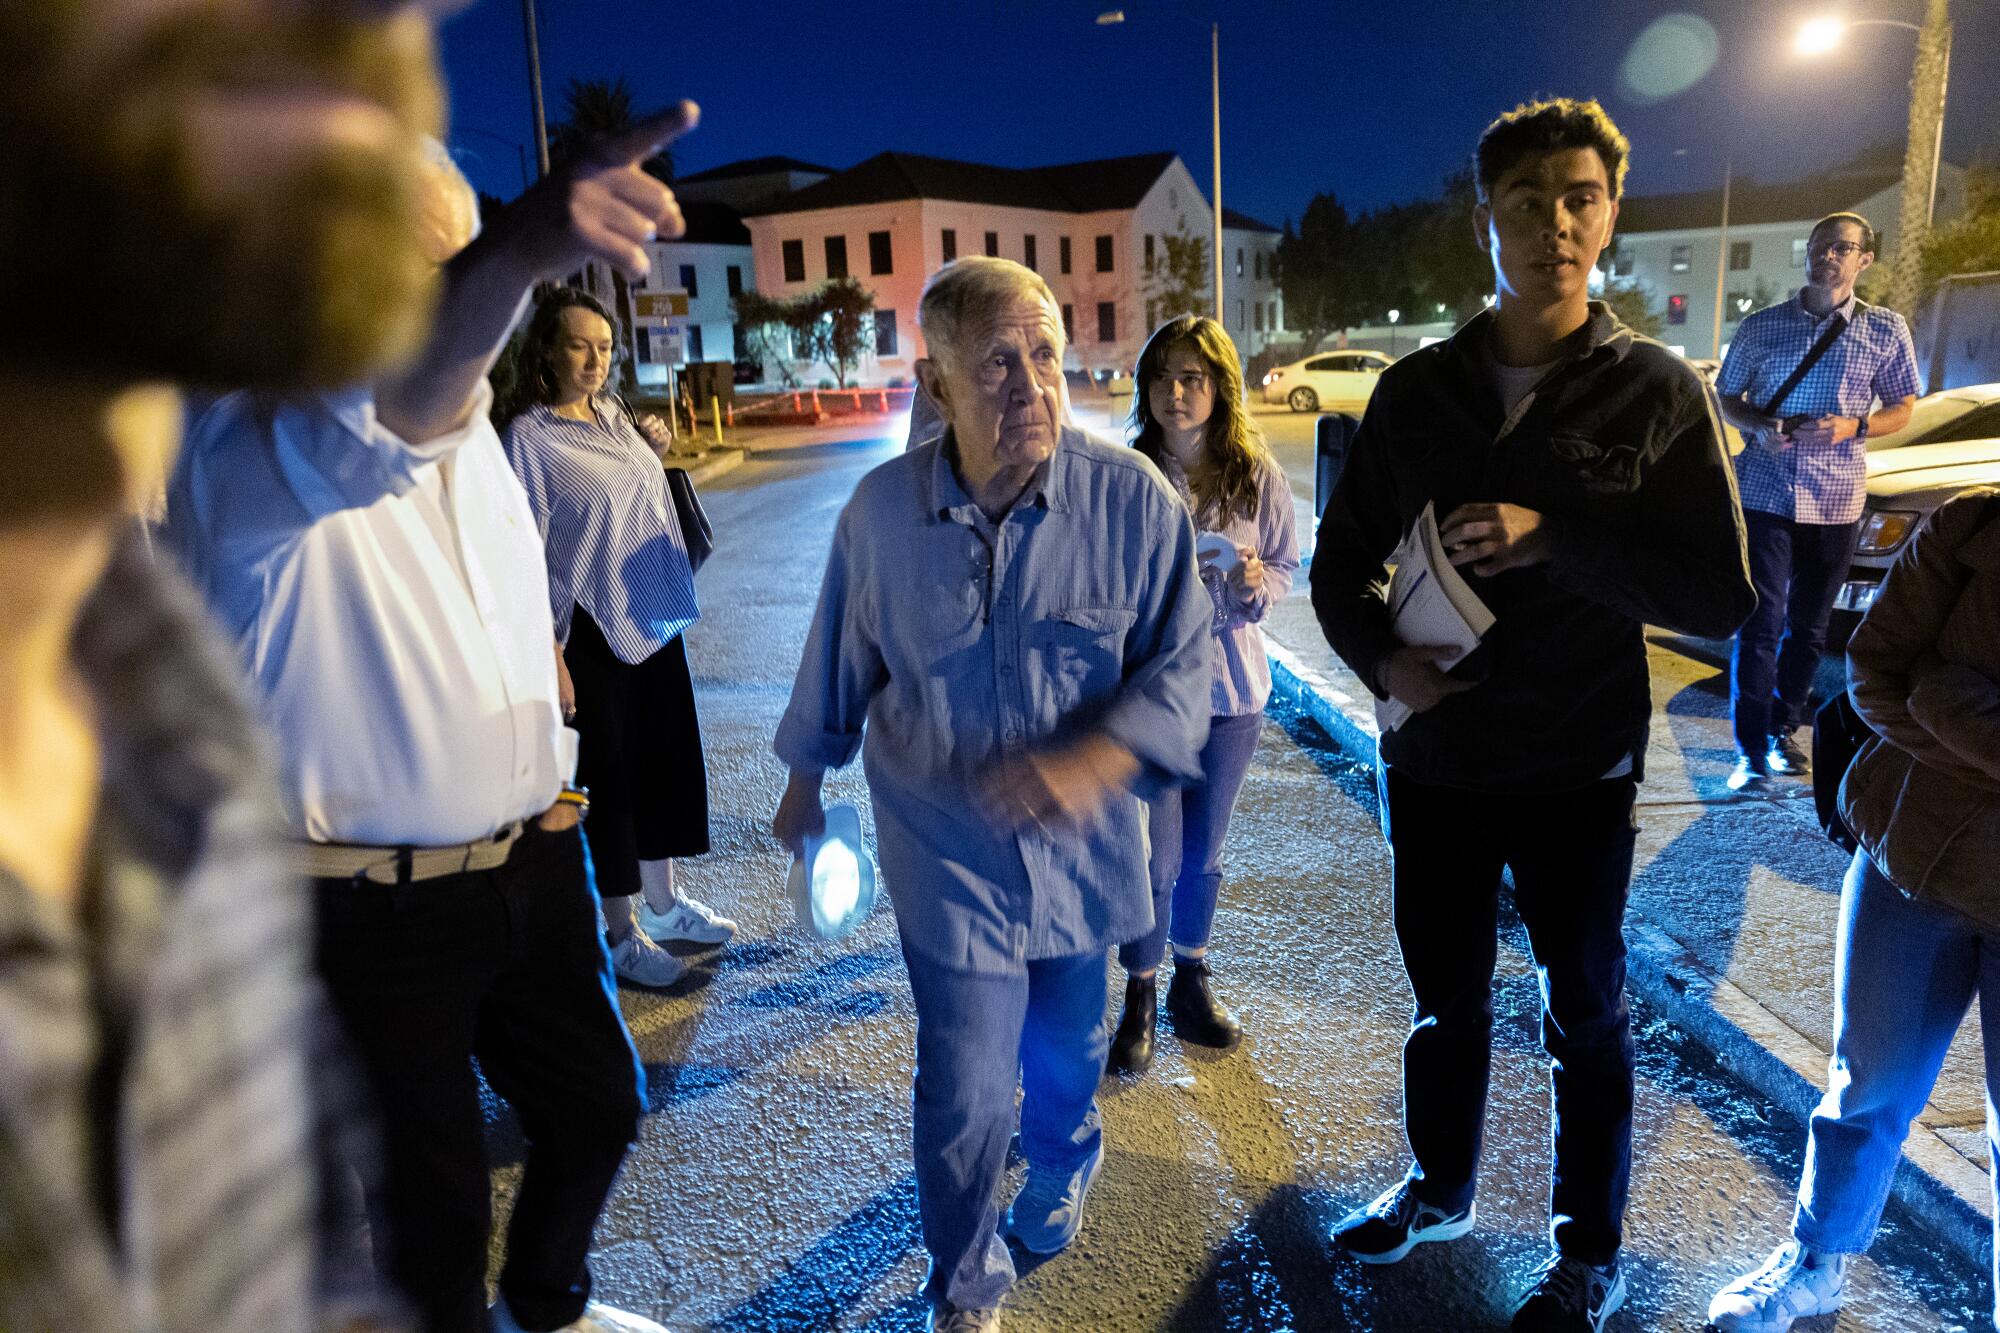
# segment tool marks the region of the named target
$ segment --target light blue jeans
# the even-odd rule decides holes
[[[976,1310],[998,1306],[1016,1279],[1011,1257],[998,1232],[998,1191],[1015,1123],[1015,1089],[1023,1090],[1019,1120],[1022,1152],[1031,1167],[1067,1174],[1081,1166],[1102,1144],[1096,1093],[1107,1060],[1105,953],[1029,962],[1024,976],[953,972],[904,947],[917,1015],[917,1063],[913,1097],[913,1142],[921,1229],[931,1262],[925,1297]]]
[[[1861,853],[1857,853],[1844,880],[1835,967],[1835,1029],[1828,1090],[1810,1120],[1808,1146],[1793,1227],[1793,1236],[1811,1248],[1832,1253],[1861,1253],[1875,1236],[1908,1129],[1930,1096],[1952,1038],[1977,996],[1985,1042],[1989,1163],[2000,1172],[2000,1147],[1994,1143],[1996,1090],[2000,1090],[2000,932],[1987,932],[1965,916],[1908,899]]]

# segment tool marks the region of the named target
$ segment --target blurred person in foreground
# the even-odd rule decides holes
[[[377,1260],[417,1308],[429,1333],[567,1329],[577,1333],[660,1333],[659,1324],[590,1300],[589,1240],[643,1110],[642,1074],[617,1007],[578,830],[582,794],[565,789],[573,753],[559,712],[543,559],[532,516],[489,419],[488,373],[535,284],[595,259],[643,275],[646,240],[681,229],[672,195],[637,164],[694,122],[685,103],[604,144],[524,194],[479,239],[472,191],[437,145],[416,175],[420,215],[406,235],[445,276],[434,329],[408,364],[355,387],[314,394],[229,393],[198,414],[168,495],[168,537],[239,651],[281,752],[278,792],[316,899],[319,971],[366,1074],[382,1122],[387,1182],[369,1206]],[[516,1108],[528,1145],[492,1313],[486,1306],[491,1190],[475,1056],[487,1081]]]
[[[1624,326],[1606,305],[1588,299],[1588,275],[1613,234],[1630,145],[1597,102],[1560,99],[1524,105],[1489,124],[1475,152],[1475,238],[1495,269],[1496,301],[1445,341],[1409,354],[1384,373],[1322,519],[1311,574],[1314,608],[1330,644],[1378,697],[1400,699],[1414,714],[1380,739],[1382,822],[1393,853],[1393,918],[1415,1002],[1404,1058],[1404,1119],[1413,1160],[1403,1179],[1337,1225],[1334,1242],[1363,1263],[1396,1263],[1418,1242],[1450,1240],[1471,1230],[1490,1071],[1498,897],[1506,869],[1538,970],[1554,1106],[1553,1251],[1511,1323],[1517,1333],[1598,1333],[1623,1300],[1627,1281],[1618,1261],[1630,1174],[1635,1069],[1622,938],[1651,705],[1644,625],[1711,637],[1730,634],[1754,604],[1734,483],[1710,392],[1684,359]],[[1400,640],[1381,592],[1385,559],[1430,503],[1448,556],[1497,619],[1474,653],[1447,675],[1437,664],[1449,650]]]
[[[1238,794],[1256,748],[1272,683],[1259,624],[1290,588],[1299,563],[1292,492],[1248,410],[1236,347],[1217,321],[1188,315],[1168,321],[1155,331],[1139,355],[1132,417],[1133,448],[1161,468],[1204,538],[1216,533],[1227,544],[1228,560],[1202,555],[1202,579],[1212,604],[1210,722],[1197,783],[1162,794],[1147,806],[1155,926],[1148,935],[1119,947],[1118,958],[1128,975],[1121,1019],[1113,1036],[1108,1063],[1113,1072],[1142,1073],[1151,1063],[1155,1045],[1157,973],[1171,939],[1175,966],[1165,1005],[1178,1038],[1192,1044],[1228,1050],[1241,1039],[1240,1023],[1213,995],[1207,953],[1222,880],[1223,848]]]
[[[577,781],[591,792],[592,814],[584,828],[617,976],[640,986],[668,987],[685,975],[686,965],[658,944],[670,940],[717,946],[733,937],[737,925],[676,888],[673,861],[710,850],[707,776],[685,634],[700,616],[689,552],[659,456],[617,395],[605,392],[618,341],[609,312],[585,292],[562,286],[539,298],[520,350],[522,409],[505,424],[504,444],[545,546],[562,705],[581,738]]]
[[[1758,1268],[1730,1283],[1710,1302],[1709,1319],[1723,1333],[1783,1333],[1795,1320],[1835,1311],[1843,1304],[1849,1257],[1864,1252],[1873,1241],[1911,1122],[1925,1109],[1950,1045],[1973,1001],[1980,1005],[1989,1109],[2000,1099],[2000,491],[1979,487],[1948,500],[1922,525],[1893,567],[1848,647],[1848,687],[1854,707],[1874,733],[1856,754],[1840,786],[1840,813],[1860,845],[1843,884],[1836,945],[1834,1042],[1826,1093],[1812,1116],[1790,1236]],[[2000,1161],[2000,1136],[1988,1111],[1989,1161]]]
[[[440,106],[425,8],[387,4],[178,3],[174,0],[15,0],[0,14],[0,460],[0,1038],[0,1327],[158,1333],[296,1333],[350,1324],[321,1222],[315,1148],[338,1101],[316,1033],[309,902],[283,855],[262,754],[232,667],[181,581],[144,558],[131,508],[159,487],[179,441],[178,384],[250,384],[288,390],[370,374],[415,347],[434,277],[415,243],[410,182]]]
[[[1855,283],[1875,261],[1877,234],[1864,217],[1843,211],[1816,222],[1807,240],[1807,282],[1791,299],[1748,315],[1732,339],[1716,384],[1722,412],[1744,435],[1745,447],[1735,460],[1758,607],[1734,639],[1730,670],[1732,723],[1738,756],[1727,786],[1746,797],[1771,794],[1771,775],[1808,776],[1811,760],[1794,733],[1808,721],[1810,688],[1824,648],[1833,604],[1847,573],[1865,507],[1867,439],[1901,429],[1910,419],[1920,386],[1911,333],[1900,314],[1859,300]],[[1824,338],[1826,349],[1809,367],[1804,362]]]
[[[1152,928],[1140,795],[1195,778],[1208,715],[1208,598],[1198,578],[1187,511],[1144,457],[1063,426],[1063,325],[1048,285],[1021,264],[977,257],[949,263],[927,282],[918,313],[928,351],[916,371],[948,424],[942,437],[870,471],[840,515],[807,647],[773,748],[791,771],[773,831],[796,855],[824,826],[822,778],[864,748],[885,883],[894,903],[918,1018],[913,1141],[932,1328],[959,1333],[993,1331],[1016,1270],[998,1230],[996,1203],[1021,1088],[1020,1135],[1029,1177],[1008,1213],[1007,1229],[1032,1253],[1053,1254],[1073,1240],[1104,1151],[1095,1094],[1105,1066],[1105,951]]]

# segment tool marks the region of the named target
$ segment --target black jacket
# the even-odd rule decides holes
[[[1727,638],[1755,607],[1739,500],[1712,395],[1691,367],[1661,344],[1631,332],[1599,302],[1571,352],[1539,383],[1507,432],[1486,349],[1493,315],[1476,316],[1448,340],[1416,351],[1383,372],[1321,521],[1311,572],[1312,602],[1329,643],[1377,693],[1380,661],[1398,645],[1382,595],[1384,561],[1429,501],[1440,520],[1463,502],[1506,502],[1537,510],[1556,523],[1556,553],[1550,562],[1485,578],[1461,569],[1497,618],[1481,647],[1453,673],[1480,682],[1382,737],[1382,759],[1417,781],[1461,787],[1559,791],[1596,781],[1629,753],[1639,773],[1647,737],[1650,696],[1642,627],[1649,623],[1704,637]]]

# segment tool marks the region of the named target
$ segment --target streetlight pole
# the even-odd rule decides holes
[[[1211,49],[1211,128],[1212,142],[1213,316],[1217,323],[1226,327],[1224,316],[1224,258],[1222,202],[1222,163],[1220,129],[1219,60],[1219,20],[1210,22]],[[1111,10],[1099,13],[1095,21],[1100,27],[1125,23],[1123,10]]]
[[[1220,133],[1219,66],[1219,22],[1211,21],[1211,59],[1213,194],[1213,226],[1215,242],[1214,271],[1214,319],[1226,328],[1224,316],[1224,278],[1222,192],[1222,167]]]
[[[550,161],[538,42],[535,0],[522,0],[532,113],[537,159],[540,174],[545,177],[550,169]]]

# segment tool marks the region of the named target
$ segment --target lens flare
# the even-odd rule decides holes
[[[1623,93],[1643,105],[1658,103],[1688,90],[1708,74],[1716,63],[1721,45],[1714,26],[1694,14],[1667,14],[1647,26],[1637,37],[1621,62],[1618,78]]]

